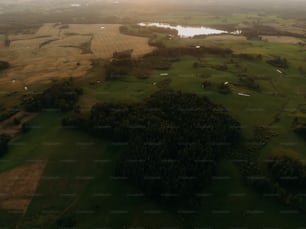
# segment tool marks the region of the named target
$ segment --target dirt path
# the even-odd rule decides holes
[[[27,209],[31,201],[33,196],[36,192],[37,187],[46,165],[48,161],[39,161],[29,164],[10,170],[6,172],[0,173],[0,209],[5,210],[18,210],[26,212]]]

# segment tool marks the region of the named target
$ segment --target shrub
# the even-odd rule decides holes
[[[0,156],[3,156],[8,150],[8,144],[11,139],[11,137],[9,135],[5,134],[1,134],[0,137]]]

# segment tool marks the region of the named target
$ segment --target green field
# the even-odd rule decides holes
[[[101,141],[74,130],[61,129],[59,125],[62,116],[58,114],[41,114],[32,124],[49,130],[42,135],[40,129],[34,129],[17,141],[27,142],[28,148],[14,146],[8,154],[22,159],[30,156],[36,158],[49,158],[49,163],[44,175],[54,177],[61,177],[60,181],[41,180],[38,193],[45,193],[44,197],[38,197],[34,199],[25,217],[21,222],[27,226],[35,226],[50,225],[51,229],[56,227],[56,221],[59,217],[66,218],[83,218],[78,224],[81,227],[93,227],[98,225],[119,228],[125,225],[132,227],[144,227],[149,225],[153,228],[159,228],[166,225],[170,227],[190,227],[191,223],[200,227],[209,227],[224,228],[229,226],[254,228],[265,227],[299,228],[303,226],[304,220],[302,213],[292,213],[292,209],[280,204],[274,197],[266,197],[251,190],[244,186],[236,166],[230,161],[220,162],[216,179],[213,184],[203,191],[202,204],[198,209],[165,209],[153,203],[140,195],[138,190],[131,187],[125,182],[111,179],[116,159],[121,152],[113,144]],[[298,114],[293,112],[300,104],[304,104],[304,97],[291,88],[299,88],[306,80],[305,76],[298,74],[297,68],[302,54],[296,61],[288,56],[292,61],[286,75],[279,75],[274,68],[263,61],[256,63],[249,61],[241,61],[240,65],[248,68],[248,72],[258,75],[265,74],[267,79],[257,81],[262,88],[259,92],[233,86],[233,91],[237,92],[241,90],[249,92],[252,97],[241,97],[235,93],[224,95],[214,91],[205,91],[201,86],[202,78],[197,75],[201,73],[211,75],[206,79],[215,83],[228,81],[233,83],[237,81],[236,69],[230,65],[230,72],[222,72],[209,67],[217,63],[228,63],[227,59],[212,55],[205,56],[202,61],[206,67],[194,69],[193,64],[196,58],[187,56],[181,57],[179,62],[175,62],[169,71],[170,87],[177,90],[195,93],[206,96],[216,103],[224,105],[236,119],[241,122],[245,136],[251,136],[254,128],[260,126],[266,126],[275,130],[277,134],[261,152],[263,159],[274,150],[279,148],[290,149],[300,153],[304,159],[305,155],[301,149],[305,149],[306,143],[290,130],[293,117]],[[86,97],[99,101],[114,101],[139,102],[158,89],[153,83],[161,81],[166,78],[159,75],[164,71],[156,71],[150,79],[142,80],[132,77],[123,80],[102,82],[92,85],[83,80],[76,81],[84,87]],[[265,58],[278,52],[291,48],[292,52],[301,52],[298,48],[285,45],[266,45],[267,53]],[[52,147],[36,143],[45,141],[59,143]],[[280,120],[277,124],[271,125],[276,115],[280,116]],[[72,161],[64,166],[61,160]],[[94,74],[90,76],[91,82],[97,78]],[[77,181],[75,177],[82,177],[86,180]],[[252,45],[261,46],[265,44],[256,42]],[[252,53],[257,53],[254,47]],[[156,213],[147,214],[152,211]]]
[[[63,129],[60,124],[63,113],[44,112],[31,122],[32,129],[12,144],[9,153],[3,159],[6,163],[1,163],[0,170],[5,171],[33,160],[48,160],[48,164],[37,191],[42,196],[34,197],[25,217],[19,217],[19,224],[26,228],[31,227],[58,228],[58,219],[77,220],[79,228],[106,227],[121,228],[125,226],[158,228],[163,227],[181,227],[190,228],[191,226],[224,228],[229,226],[254,228],[267,227],[300,228],[305,221],[302,213],[294,213],[275,199],[261,195],[244,186],[236,166],[231,161],[224,161],[219,164],[216,180],[203,192],[201,207],[194,209],[166,209],[148,200],[136,189],[130,186],[124,181],[112,178],[116,160],[120,153],[120,147],[115,144],[97,139],[73,129]],[[277,114],[280,118],[275,129],[277,134],[261,152],[262,159],[278,148],[295,149],[304,159],[305,155],[301,149],[305,149],[306,143],[291,131],[292,118],[299,114],[293,112],[300,104],[304,104],[304,97],[292,88],[303,88],[306,77],[298,73],[297,67],[305,54],[296,55],[302,51],[296,47],[278,44],[271,45],[259,42],[248,43],[247,53],[259,53],[267,49],[264,58],[279,52],[290,59],[290,67],[285,75],[279,75],[274,68],[263,61],[258,62],[248,61],[239,61],[241,67],[238,69],[228,63],[228,59],[208,54],[202,58],[203,67],[194,69],[193,64],[197,59],[186,55],[173,64],[166,77],[160,75],[163,71],[156,71],[149,79],[141,80],[131,76],[127,79],[114,81],[104,81],[94,84],[89,83],[101,78],[91,72],[86,80],[82,79],[76,81],[84,90],[85,103],[80,105],[87,108],[88,100],[97,101],[109,101],[139,102],[159,88],[153,84],[170,78],[170,87],[174,89],[206,96],[214,102],[225,106],[242,125],[245,137],[251,137],[255,126],[270,126]],[[265,79],[256,81],[261,86],[261,91],[255,91],[231,85],[233,93],[224,95],[212,90],[205,90],[200,86],[204,79],[214,83],[222,83],[227,81],[233,84],[238,81],[237,74],[241,68],[246,68],[255,75],[265,74]],[[16,220],[9,212],[3,212],[1,216],[8,220],[2,226],[13,225]],[[228,64],[229,71],[225,72],[214,69],[214,64]],[[242,97],[236,94],[240,91],[250,93],[251,97]],[[200,78],[200,74],[207,75],[207,78]],[[287,55],[288,47],[292,52]]]

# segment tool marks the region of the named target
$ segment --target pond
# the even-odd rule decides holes
[[[179,25],[173,26],[169,24],[163,23],[140,23],[137,25],[141,26],[154,27],[165,28],[174,29],[178,31],[178,36],[182,37],[183,38],[193,37],[197,35],[208,35],[227,34],[233,34],[237,35],[241,34],[241,31],[238,30],[233,32],[229,32],[224,30],[220,30],[207,27],[199,26],[200,27],[190,26],[183,26]]]

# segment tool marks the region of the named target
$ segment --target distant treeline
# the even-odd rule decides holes
[[[289,67],[288,62],[289,61],[285,58],[282,58],[279,56],[277,56],[272,59],[267,61],[267,63],[268,63],[273,66],[275,67],[287,69]]]
[[[136,36],[151,37],[153,36],[151,35],[158,33],[162,34],[178,36],[178,31],[174,29],[166,28],[162,28],[155,26],[148,26],[130,25],[122,25],[121,27],[120,25],[119,31],[124,34]]]
[[[181,47],[179,48],[162,48],[154,50],[150,53],[147,54],[143,57],[150,57],[154,56],[165,57],[175,58],[176,57],[185,55],[198,56],[202,55],[206,53],[218,55],[222,55],[226,56],[227,55],[231,55],[234,51],[228,48],[210,47],[202,47],[198,48],[192,47]]]
[[[282,31],[278,30],[273,27],[260,24],[253,25],[255,26],[244,28],[242,31],[242,35],[243,35],[249,39],[261,39],[261,36],[265,35],[268,36],[290,36],[300,38],[305,38],[305,35],[286,31]]]
[[[194,47],[176,47],[174,48],[162,48],[156,49],[139,59],[133,59],[132,54],[133,50],[128,50],[120,52],[116,52],[113,54],[113,58],[104,65],[105,73],[106,80],[117,79],[122,79],[126,77],[131,74],[133,74],[140,78],[144,79],[149,77],[152,70],[163,70],[165,71],[170,69],[173,62],[179,61],[181,56],[188,55],[197,57],[201,57],[207,54],[226,56],[230,58],[232,64],[234,62],[234,58],[239,59],[250,61],[259,61],[263,60],[262,55],[242,53],[240,54],[234,54],[232,50],[227,48],[211,47],[202,47],[198,48]],[[216,70],[223,71],[228,71],[228,67],[224,64],[225,65],[217,65],[213,66]],[[201,67],[201,63],[195,62],[193,66],[195,68]],[[221,86],[222,90],[228,92],[225,87]]]
[[[90,118],[84,119],[79,116],[63,119],[63,125],[74,125],[86,130],[98,136],[110,139],[115,142],[126,142],[127,146],[117,166],[116,176],[126,177],[130,182],[138,187],[147,195],[155,199],[172,202],[179,200],[183,201],[188,200],[208,184],[215,173],[215,167],[219,158],[229,153],[240,140],[240,124],[233,119],[223,107],[212,103],[205,97],[168,90],[162,90],[152,95],[142,103],[138,104],[102,103],[97,104],[92,108]]]

